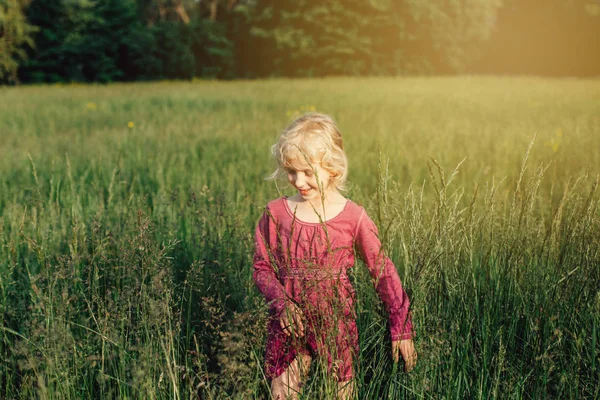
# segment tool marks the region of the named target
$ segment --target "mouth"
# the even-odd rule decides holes
[[[310,189],[298,189],[299,193],[303,196],[304,196],[308,195],[311,191],[312,189],[308,188]]]

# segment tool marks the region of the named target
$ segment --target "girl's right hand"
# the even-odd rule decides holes
[[[293,303],[289,303],[286,307],[282,312],[280,318],[280,325],[284,333],[288,336],[293,336],[297,338],[304,336],[304,316],[300,308]]]

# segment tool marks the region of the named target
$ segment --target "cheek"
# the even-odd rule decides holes
[[[326,173],[323,173],[319,175],[319,179],[318,180],[321,185],[326,186],[328,186],[327,185],[329,181],[330,175]],[[317,179],[315,178],[314,180],[316,184],[317,183]]]

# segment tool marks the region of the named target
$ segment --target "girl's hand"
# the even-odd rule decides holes
[[[392,350],[393,360],[398,363],[400,352],[405,362],[405,371],[408,372],[412,370],[415,367],[417,359],[417,353],[414,347],[413,339],[406,339],[400,340],[392,341]]]
[[[304,326],[303,322],[304,316],[301,310],[294,303],[289,303],[286,307],[282,312],[280,318],[280,325],[284,333],[288,336],[294,335],[297,338],[304,336]]]

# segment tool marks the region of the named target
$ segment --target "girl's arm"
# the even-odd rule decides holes
[[[257,287],[265,297],[270,306],[271,311],[276,315],[279,316],[285,307],[286,303],[287,294],[284,288],[280,282],[274,269],[273,252],[277,245],[277,233],[276,226],[268,209],[267,209],[261,218],[257,226],[255,233],[255,251],[253,261],[254,270],[253,274],[253,278]]]
[[[356,233],[356,245],[360,253],[368,268],[375,285],[376,290],[383,302],[389,314],[389,318],[392,341],[395,341],[412,338],[413,334],[412,323],[409,311],[410,302],[406,293],[403,289],[399,276],[395,267],[391,260],[384,255],[377,228],[373,222],[363,210],[362,214],[359,220]]]

